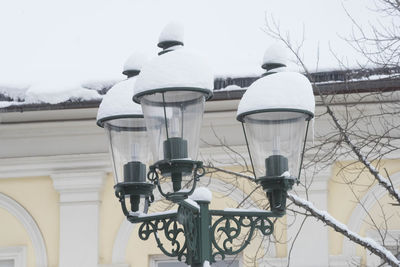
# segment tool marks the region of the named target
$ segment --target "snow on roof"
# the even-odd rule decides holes
[[[36,84],[28,88],[25,95],[25,102],[30,103],[44,103],[55,104],[68,101],[69,100],[83,99],[86,100],[97,100],[102,98],[97,91],[92,90],[84,88],[78,83],[67,81],[47,81],[42,83]]]
[[[89,2],[81,1],[22,0],[8,2],[0,11],[0,30],[2,37],[0,52],[0,93],[9,96],[13,99],[24,99],[29,87],[29,101],[49,101],[53,103],[67,99],[69,93],[69,99],[101,99],[95,92],[87,91],[84,85],[87,81],[114,81],[123,79],[120,72],[126,58],[133,51],[140,50],[149,55],[154,55],[158,52],[157,39],[162,28],[171,20],[180,20],[185,26],[185,45],[208,55],[203,58],[212,65],[217,77],[256,77],[263,73],[260,65],[265,50],[274,40],[263,31],[266,25],[266,17],[275,17],[283,34],[289,34],[293,44],[300,43],[304,37],[302,57],[310,70],[315,70],[318,61],[318,69],[334,69],[339,65],[336,55],[350,66],[358,66],[358,62],[363,62],[363,57],[357,54],[343,38],[351,34],[351,22],[344,11],[342,4],[362,26],[375,23],[378,16],[367,7],[374,7],[372,0],[340,1],[327,1],[311,0],[305,5],[300,1],[288,2],[270,0],[238,1],[225,0],[217,1],[210,0],[194,1],[175,0],[165,1],[126,1],[122,0]],[[58,80],[57,88],[49,84],[48,79]],[[174,31],[166,30],[163,38],[170,38]],[[179,33],[175,38],[180,38],[184,35]],[[40,96],[39,92],[44,92],[46,96]],[[172,23],[171,29],[178,29]],[[317,61],[317,50],[320,54]],[[298,68],[294,63],[293,68]]]

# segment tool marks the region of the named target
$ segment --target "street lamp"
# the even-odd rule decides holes
[[[179,25],[171,24],[162,31],[158,46],[163,49],[158,56],[143,67],[134,83],[129,79],[114,86],[107,95],[113,95],[117,88],[129,83],[132,87],[124,91],[130,94],[123,96],[123,103],[114,98],[109,101],[109,107],[121,107],[129,98],[141,105],[144,117],[145,128],[137,104],[126,102],[126,106],[133,105],[131,110],[105,116],[98,116],[98,124],[105,127],[108,132],[114,168],[114,174],[117,178],[115,189],[125,215],[131,223],[140,223],[139,236],[143,241],[153,235],[161,251],[167,256],[175,257],[191,266],[206,266],[228,255],[236,255],[245,249],[258,229],[263,235],[270,235],[273,231],[272,217],[282,217],[285,213],[287,192],[300,177],[300,169],[309,121],[314,115],[314,98],[311,85],[305,77],[297,73],[285,72],[277,72],[277,68],[283,68],[285,64],[273,57],[265,57],[263,67],[268,73],[255,82],[248,88],[239,105],[237,118],[242,124],[255,177],[255,182],[261,184],[270,203],[271,211],[230,209],[226,210],[210,210],[211,192],[205,188],[196,188],[196,183],[205,172],[202,162],[197,160],[199,136],[205,101],[212,97],[213,77],[205,63],[184,48],[182,30]],[[138,204],[144,203],[145,208],[153,200],[152,189],[156,186],[163,197],[172,202],[178,204],[178,210],[146,215],[147,208],[139,209]],[[140,138],[144,137],[147,132],[153,159],[147,174],[147,182],[144,174],[147,149],[131,144],[146,144]],[[171,244],[171,250],[165,247],[159,237],[161,232]],[[125,202],[126,195],[131,198],[131,212],[126,209]],[[120,180],[121,174],[117,170],[124,167],[124,181]],[[106,95],[99,109],[99,114],[108,99]],[[239,238],[243,238],[242,243],[237,246],[233,243]],[[115,136],[123,134],[130,137],[117,139]],[[246,235],[241,234],[243,230],[249,230]]]
[[[155,162],[150,168],[150,174],[151,178],[159,188],[161,195],[174,202],[178,203],[193,193],[199,177],[205,173],[201,162],[196,160],[198,152],[200,129],[204,110],[205,100],[212,96],[213,76],[205,62],[199,57],[184,49],[182,37],[183,30],[179,24],[169,24],[161,34],[158,46],[164,50],[155,58],[144,67],[136,82],[135,87],[134,101],[141,104],[148,129],[153,155]],[[161,185],[161,179],[171,179],[173,192],[165,192]]]
[[[273,45],[272,49],[267,50],[264,59],[263,69],[267,70],[266,75],[256,81],[247,89],[240,102],[237,113],[237,120],[242,123],[243,128],[256,182],[262,185],[267,194],[271,210],[280,213],[284,214],[286,207],[286,193],[300,177],[302,155],[305,146],[309,123],[314,116],[315,102],[311,84],[305,76],[294,72],[276,72],[276,69],[286,66],[281,61],[283,57],[279,54],[282,50]],[[271,52],[275,52],[274,57],[270,57]]]
[[[105,129],[108,138],[114,176],[115,182],[115,194],[120,200],[124,214],[127,216],[134,214],[147,213],[149,206],[153,199],[153,193],[154,185],[146,181],[147,170],[146,167],[151,162],[150,157],[146,127],[142,111],[141,106],[131,101],[133,94],[133,88],[143,63],[143,57],[139,54],[134,54],[126,61],[123,72],[127,77],[127,79],[118,83],[111,88],[103,99],[100,105],[97,116],[97,124]],[[129,198],[131,208],[128,210],[125,199]]]

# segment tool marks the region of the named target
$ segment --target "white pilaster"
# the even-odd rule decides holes
[[[99,215],[100,195],[105,179],[105,172],[97,171],[79,170],[67,171],[59,171],[52,174],[54,188],[60,193],[60,230],[59,267],[69,267],[73,266],[80,267],[98,267],[98,243]]]
[[[291,258],[290,265],[296,267],[329,266],[329,251],[328,228],[322,223],[312,217],[308,217],[295,241],[290,257]],[[330,169],[317,174],[307,192],[309,201],[313,202],[316,207],[321,210],[327,210],[327,195],[328,191],[327,189],[328,181],[331,175]],[[299,214],[295,218],[288,216],[287,220],[288,226],[288,254],[293,241],[301,226],[304,216]],[[301,198],[306,198],[305,188],[293,186],[297,193]],[[298,208],[300,212],[304,213],[304,209]]]

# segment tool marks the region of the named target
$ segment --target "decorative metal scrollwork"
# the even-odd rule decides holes
[[[184,229],[186,250],[186,264],[192,265],[193,261],[198,259],[198,240],[199,236],[198,231],[199,227],[199,219],[198,221],[199,212],[189,208],[185,205],[180,205],[178,212],[178,221],[183,225]]]
[[[158,246],[163,253],[167,256],[172,257],[178,257],[179,260],[181,260],[182,256],[185,256],[186,244],[181,244],[178,240],[179,236],[185,234],[183,227],[178,223],[176,214],[165,218],[158,218],[151,220],[145,220],[145,218],[139,228],[139,239],[146,240],[153,234]],[[166,249],[160,239],[158,232],[163,232],[166,239],[169,241],[172,248],[169,250]]]
[[[221,216],[212,224],[211,231],[212,243],[214,248],[216,249],[212,256],[212,260],[215,262],[218,256],[224,259],[226,255],[236,255],[246,248],[252,238],[256,230],[260,230],[262,235],[270,235],[273,231],[273,222],[268,217],[271,215],[263,214],[250,214],[250,212],[245,212],[233,214],[232,212],[216,211],[210,211],[215,216]],[[237,245],[233,244],[235,240],[238,240],[242,237],[241,244]],[[219,241],[215,240],[218,235],[219,237]],[[243,230],[248,230],[244,235]]]

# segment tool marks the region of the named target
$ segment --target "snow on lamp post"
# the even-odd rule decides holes
[[[143,62],[143,57],[139,54],[134,54],[129,58],[125,64],[123,73],[129,78],[118,83],[111,88],[103,99],[100,105],[97,116],[97,124],[105,129],[108,138],[111,155],[113,172],[115,180],[115,194],[120,200],[125,215],[129,215],[143,213],[147,213],[148,207],[153,198],[153,184],[146,182],[147,169],[150,159],[148,151],[148,145],[146,128],[141,106],[131,101],[133,94],[133,88]],[[129,212],[125,202],[125,198],[129,198],[131,207]]]
[[[178,203],[193,192],[198,179],[204,172],[201,162],[196,161],[199,144],[199,137],[205,100],[212,96],[213,76],[205,62],[199,57],[187,51],[183,46],[183,30],[179,24],[168,24],[161,35],[158,46],[163,49],[158,56],[148,63],[143,69],[135,85],[134,101],[141,104],[143,111],[150,139],[153,156],[156,162],[150,167],[151,177],[157,184],[162,195],[168,199]],[[172,179],[172,192],[166,192],[158,181],[162,178]],[[162,177],[158,178],[159,172]],[[183,185],[187,187],[182,189]]]
[[[283,214],[286,208],[286,192],[291,189],[294,183],[299,177],[302,158],[309,122],[314,117],[315,102],[312,87],[308,79],[299,73],[291,72],[276,72],[277,68],[285,67],[284,57],[281,50],[274,46],[265,53],[263,68],[267,70],[266,75],[253,83],[247,90],[240,101],[237,113],[237,119],[242,123],[248,149],[257,183],[261,184],[267,194],[271,210]]]

